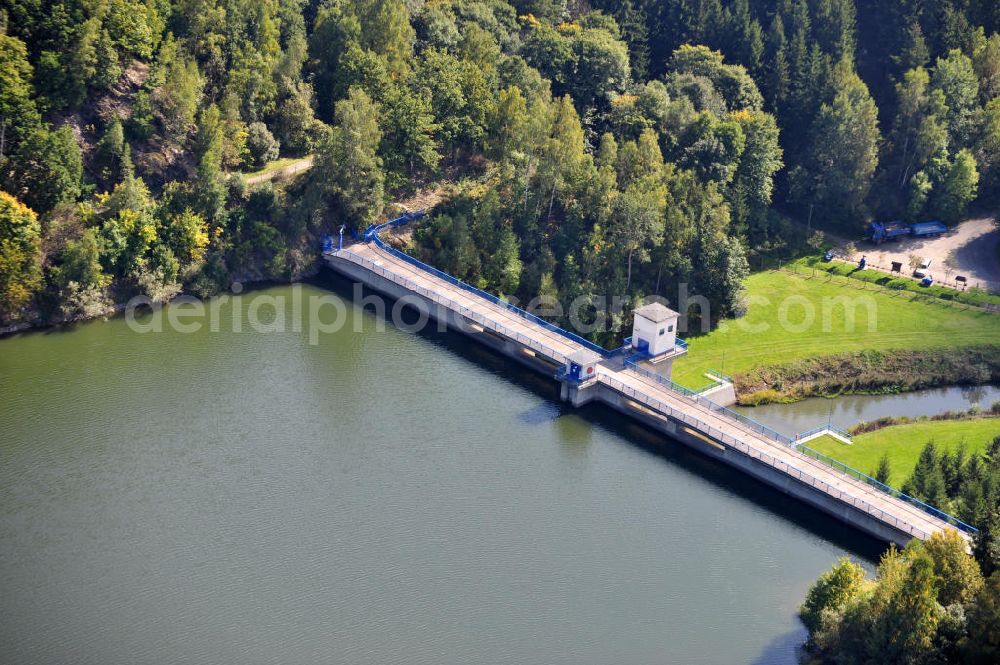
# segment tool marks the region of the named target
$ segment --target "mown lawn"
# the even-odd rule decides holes
[[[697,387],[706,383],[704,372],[710,368],[732,375],[755,368],[823,355],[869,349],[882,350],[969,346],[1000,343],[1000,315],[958,308],[944,303],[910,301],[907,296],[896,296],[855,281],[859,288],[829,282],[823,274],[812,278],[783,272],[763,272],[752,275],[746,282],[750,303],[746,317],[732,321],[723,321],[718,328],[705,335],[688,335],[689,353],[674,364],[674,379],[682,384]]]
[[[830,437],[824,437],[808,442],[807,446],[865,473],[871,474],[877,467],[883,454],[888,453],[891,468],[890,484],[898,488],[910,475],[926,442],[933,441],[939,453],[956,449],[963,442],[968,453],[983,451],[991,440],[1000,434],[1000,418],[981,418],[969,420],[924,421],[892,426],[855,436],[853,445],[848,445]]]

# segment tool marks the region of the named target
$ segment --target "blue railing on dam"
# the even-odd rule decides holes
[[[466,283],[446,273],[384,243],[378,235],[385,229],[403,225],[413,220],[422,218],[426,213],[421,211],[408,214],[380,225],[369,227],[363,237],[368,241],[372,241],[381,249],[435,276],[506,309],[550,331],[560,335],[598,354],[605,359],[614,353],[605,348],[515,306],[491,294]]]
[[[636,362],[637,356],[632,356],[625,359],[625,365],[634,371],[663,385],[672,391],[694,400],[713,411],[719,413],[739,422],[757,433],[784,445],[792,446],[794,442],[791,438],[781,434],[775,430],[715,402],[699,394],[702,391],[696,391],[685,387],[661,375],[642,367]]]
[[[874,478],[808,447],[796,444],[796,440],[803,435],[794,438],[786,436],[744,415],[722,406],[692,390],[635,363],[638,356],[634,355],[625,359],[625,366],[639,374],[652,379],[674,392],[683,395],[712,410],[739,422],[759,434],[779,443],[790,447],[804,454],[884,492],[944,521],[969,534],[979,533],[976,528],[944,512]],[[829,426],[821,426],[817,431],[831,429]]]
[[[887,494],[912,505],[944,521],[969,534],[978,534],[978,529],[934,507],[906,494],[899,490],[879,481],[874,478],[806,446],[798,446],[797,450],[842,472],[876,488]]]

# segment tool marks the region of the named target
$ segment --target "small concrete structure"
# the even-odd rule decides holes
[[[713,385],[699,394],[700,396],[710,400],[719,405],[725,407],[730,407],[738,402],[734,384],[720,379],[719,382]]]
[[[597,380],[599,373],[598,366],[602,359],[600,355],[588,349],[582,348],[580,350],[567,356],[565,365],[561,377],[560,397],[564,401],[569,402],[576,406],[581,406],[592,400],[598,395],[599,391],[591,389],[599,384]]]
[[[637,351],[647,354],[654,359],[674,351],[676,346],[676,331],[679,314],[660,303],[654,302],[634,310],[634,320],[632,338],[632,345]]]
[[[580,383],[598,378],[597,377],[597,365],[601,361],[601,357],[596,353],[587,349],[582,349],[567,358],[566,369],[566,376],[568,380]]]

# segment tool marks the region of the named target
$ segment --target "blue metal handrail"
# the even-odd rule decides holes
[[[744,415],[727,408],[699,394],[702,390],[696,391],[681,385],[665,377],[640,366],[636,361],[639,356],[631,356],[625,360],[625,365],[646,377],[654,380],[675,392],[690,398],[714,411],[737,421],[749,427],[754,431],[781,444],[790,446],[794,443],[792,439]]]
[[[798,450],[809,456],[880,490],[887,494],[910,504],[952,525],[969,534],[978,534],[978,529],[928,504],[908,495],[893,487],[881,482],[870,476],[806,446],[798,446]]]
[[[925,538],[931,535],[908,522],[903,521],[863,500],[859,500],[845,493],[813,475],[778,459],[747,443],[713,428],[706,423],[685,413],[676,411],[660,401],[638,392],[613,378],[605,377],[612,387],[689,425],[702,428],[706,434],[730,445],[751,457],[779,469],[783,467],[787,473],[811,485],[824,487],[827,492],[846,501],[845,497],[852,499],[848,502],[858,508],[859,503],[866,512],[879,516],[885,521],[893,524],[912,535],[918,533]]]
[[[386,228],[400,226],[425,215],[423,211],[411,213],[377,226],[370,227],[364,234],[366,241],[372,241],[381,249],[427,272],[507,310],[568,339],[598,354],[604,359],[612,356],[613,352],[584,338],[502,300],[496,296],[477,288],[384,243],[378,235]]]
[[[674,391],[690,398],[714,411],[735,419],[766,437],[793,448],[848,475],[876,488],[893,497],[904,501],[970,534],[978,533],[977,529],[942,511],[902,492],[832,458],[807,447],[795,444],[795,440],[779,433],[774,430],[730,409],[722,406],[675,382],[638,365],[634,360],[639,356],[631,356],[625,360],[625,365],[636,372],[654,380]],[[824,425],[820,430],[831,429],[841,431]]]
[[[706,373],[716,377],[728,383],[733,383],[733,376],[725,374],[710,367],[706,369]]]
[[[721,386],[726,385],[721,381],[712,381],[700,387],[692,390],[698,394],[702,394],[708,391]]]
[[[401,226],[413,221],[418,220],[426,216],[426,211],[420,210],[406,213],[401,216],[378,225],[370,225],[363,234],[363,238],[365,242],[369,242],[377,238],[379,233],[388,228]]]

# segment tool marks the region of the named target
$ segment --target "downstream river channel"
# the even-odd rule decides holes
[[[305,332],[235,332],[231,325],[191,332],[137,333],[122,318],[0,339],[0,662],[23,665],[252,663],[339,664],[793,664],[805,634],[795,612],[811,582],[844,554],[870,564],[880,553],[880,545],[765,487],[597,406],[575,411],[560,405],[555,382],[519,370],[451,332],[405,333],[348,304],[346,328],[311,342]],[[299,293],[349,299],[347,287],[330,276]],[[244,294],[236,319],[245,319],[251,296],[291,297],[292,286]],[[232,321],[231,302],[222,307],[223,321]]]
[[[788,404],[772,404],[754,407],[733,407],[738,411],[786,435],[793,436],[827,423],[846,431],[859,423],[890,416],[914,418],[939,415],[950,411],[965,412],[975,407],[986,410],[1000,400],[1000,387],[989,385],[935,388],[900,394],[874,395],[846,395],[833,398],[812,398]]]

